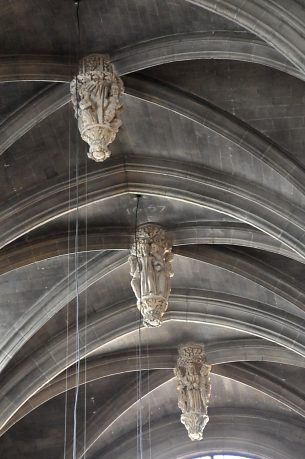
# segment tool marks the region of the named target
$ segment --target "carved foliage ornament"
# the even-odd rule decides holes
[[[124,89],[122,81],[115,73],[108,56],[102,55],[94,54],[86,57],[81,60],[79,66],[79,73],[72,81],[70,85],[71,96],[76,118],[78,119],[78,126],[82,139],[89,144],[89,148],[88,157],[99,162],[103,161],[111,155],[107,146],[113,142],[122,123],[119,117],[122,107],[120,99]]]
[[[207,411],[211,391],[210,376],[211,366],[208,365],[203,346],[196,344],[189,344],[179,347],[179,354],[176,368],[173,370],[177,378],[178,405],[182,412],[181,417],[181,421],[185,426],[188,432],[190,440],[201,440],[203,436],[203,431],[209,419]]]
[[[137,306],[143,317],[144,326],[153,327],[161,326],[163,316],[168,307],[168,301],[171,288],[170,285],[170,280],[173,275],[171,263],[173,258],[172,250],[172,246],[166,235],[165,231],[161,226],[149,223],[139,226],[136,231],[136,239],[131,248],[129,260],[130,266],[130,271],[132,278],[131,285],[137,299]]]

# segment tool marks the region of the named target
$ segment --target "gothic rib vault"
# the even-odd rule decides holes
[[[64,458],[65,394],[67,389],[67,429],[66,458],[72,458],[72,440],[75,375],[75,281],[77,276],[80,295],[80,390],[77,431],[77,459],[129,459],[137,457],[137,374],[142,373],[143,454],[145,459],[191,459],[205,454],[230,452],[259,459],[304,459],[305,443],[305,284],[305,159],[304,155],[305,137],[305,0],[80,0],[80,57],[96,54],[107,54],[124,84],[122,126],[114,125],[115,139],[110,145],[111,157],[100,163],[87,158],[88,145],[80,139],[68,86],[77,70],[77,27],[74,1],[11,0],[0,8],[0,122],[1,226],[0,247],[0,459]],[[136,224],[153,223],[165,229],[173,248],[171,292],[161,327],[141,329],[142,353],[137,355],[139,321],[136,298],[131,286],[129,250],[134,241]],[[191,442],[180,420],[181,406],[189,416],[187,404],[178,406],[177,381],[173,371],[177,364],[178,347],[192,342],[203,346],[211,369],[211,393],[208,410],[209,419],[201,441]],[[73,236],[77,217],[79,221],[78,266],[75,270]],[[78,212],[75,170],[76,152],[79,147]],[[163,281],[163,297],[167,302],[169,285]]]

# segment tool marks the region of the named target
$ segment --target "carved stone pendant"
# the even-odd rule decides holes
[[[122,123],[119,117],[122,106],[120,100],[124,89],[122,80],[116,75],[108,56],[96,54],[92,54],[82,59],[79,65],[79,73],[71,82],[70,87],[72,102],[74,106],[75,114],[78,121],[78,126],[82,139],[89,144],[89,148],[88,157],[101,163],[111,155],[107,146],[113,142]]]
[[[130,271],[132,278],[131,285],[137,299],[137,306],[143,317],[143,322],[146,327],[156,327],[161,325],[163,315],[168,307],[168,301],[171,288],[170,284],[170,280],[173,275],[171,263],[173,258],[172,247],[164,229],[159,225],[148,223],[138,227],[136,231],[136,239],[134,244],[132,245],[129,259],[130,267]]]
[[[178,401],[178,405],[182,412],[181,417],[181,422],[186,426],[190,440],[201,440],[203,436],[203,431],[209,419],[207,411],[211,391],[210,376],[211,367],[207,362],[206,355],[203,346],[194,343],[185,345],[179,347],[179,355],[177,361],[177,365],[174,371],[177,378]]]

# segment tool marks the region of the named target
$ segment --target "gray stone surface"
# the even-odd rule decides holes
[[[227,61],[201,61],[191,61],[186,65],[182,63],[175,63],[144,71],[146,74],[188,91],[208,100],[246,122],[279,144],[285,147],[298,161],[304,165],[303,151],[304,147],[304,117],[303,104],[305,97],[305,89],[304,82],[264,66],[246,63]],[[189,73],[193,75],[189,78]]]
[[[226,0],[84,0],[80,2],[80,47],[78,51],[76,8],[73,1],[11,0],[0,8],[0,200],[0,459],[73,458],[73,418],[77,381],[75,364],[80,357],[75,459],[129,459],[139,456],[137,426],[142,418],[143,459],[185,459],[229,451],[260,459],[304,459],[305,443],[305,330],[305,210],[304,109],[305,93],[305,0],[252,1]],[[80,139],[70,100],[69,86],[79,58],[93,52],[108,53],[125,85],[123,125],[111,147],[112,157],[101,165],[86,159],[86,144]],[[174,252],[172,290],[162,326],[157,329],[143,328],[130,283],[128,256],[137,225],[147,222],[159,223],[169,232]],[[212,392],[208,422],[202,442],[190,442],[180,420],[173,369],[177,359],[177,347],[193,340],[204,345],[212,371]]]

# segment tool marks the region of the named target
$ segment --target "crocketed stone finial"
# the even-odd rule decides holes
[[[89,144],[89,148],[88,157],[99,162],[103,161],[111,155],[107,146],[113,142],[122,123],[119,117],[122,106],[120,100],[124,89],[122,81],[115,73],[108,56],[96,54],[92,54],[82,59],[79,64],[79,70],[78,74],[72,81],[70,85],[71,96],[75,111],[75,115],[78,120],[78,126],[82,139]]]
[[[137,299],[137,305],[143,317],[144,325],[150,327],[156,327],[161,325],[163,315],[168,307],[168,301],[171,288],[170,284],[170,280],[173,275],[171,264],[173,257],[172,251],[172,246],[166,235],[165,231],[160,225],[148,223],[138,227],[136,231],[136,239],[131,248],[131,253],[129,258],[130,266],[130,270],[132,278],[131,285]]]
[[[203,431],[209,419],[207,411],[211,390],[210,375],[211,367],[207,362],[206,355],[203,346],[199,344],[190,343],[179,347],[179,353],[177,361],[177,365],[174,371],[177,378],[178,401],[178,405],[182,412],[181,417],[181,421],[185,426],[191,440],[201,440],[203,436]]]

